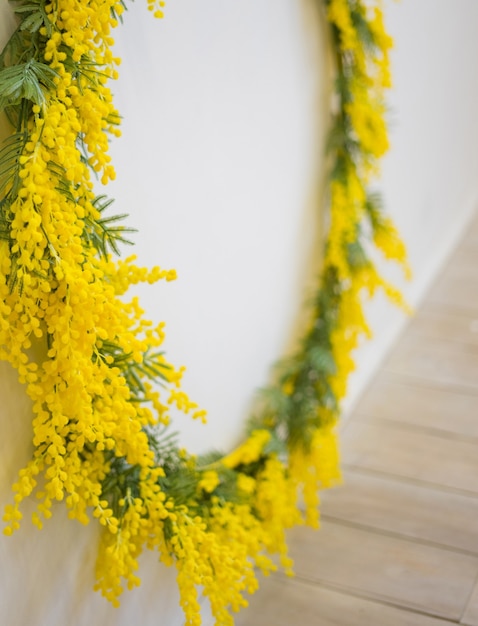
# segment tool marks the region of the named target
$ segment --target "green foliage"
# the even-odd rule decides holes
[[[356,4],[352,5],[351,18],[354,29],[364,48],[367,52],[373,53],[376,46],[375,38],[365,14],[365,10],[363,6]]]
[[[362,268],[368,265],[370,262],[359,238],[353,242],[347,245],[346,253],[349,265],[354,270]]]
[[[107,360],[110,366],[119,368],[127,383],[131,391],[131,400],[137,402],[144,402],[147,391],[144,385],[144,381],[158,382],[169,381],[165,372],[169,370],[170,366],[162,362],[161,358],[164,353],[159,351],[146,351],[142,356],[142,361],[138,362],[134,360],[132,353],[126,353],[119,345],[109,341],[102,341],[98,346],[98,351],[95,359]]]
[[[383,199],[381,195],[375,192],[373,193],[368,193],[365,204],[365,209],[369,218],[371,226],[374,232],[375,232],[385,227],[386,219],[384,215]]]
[[[27,62],[4,68],[0,70],[0,110],[5,110],[7,107],[19,105],[23,99],[41,106],[45,104],[45,92],[53,90],[55,86],[54,79],[58,74],[48,66],[33,59],[27,60]]]
[[[136,229],[126,227],[118,223],[128,217],[127,213],[102,217],[114,201],[113,199],[109,199],[104,195],[99,195],[93,203],[94,207],[100,212],[101,216],[99,219],[95,220],[87,216],[84,222],[83,238],[87,246],[92,246],[104,259],[112,252],[119,256],[121,252],[120,245],[124,244],[133,246],[133,242],[126,238],[124,234],[136,232]]]
[[[5,220],[6,218],[6,212],[9,206],[11,199],[16,197],[20,181],[19,174],[21,168],[19,159],[22,154],[28,138],[28,134],[25,129],[20,132],[15,133],[5,140],[0,151],[0,213]]]
[[[332,375],[336,373],[336,366],[334,358],[330,350],[320,345],[312,347],[309,351],[309,356],[311,367],[309,377],[313,373],[320,373],[324,375]]]

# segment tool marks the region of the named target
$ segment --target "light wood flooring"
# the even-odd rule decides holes
[[[478,222],[477,218],[352,414],[342,432],[342,457],[344,485],[323,494],[321,531],[299,528],[290,533],[291,553],[295,561],[296,578],[289,579],[279,574],[264,580],[260,591],[250,599],[250,607],[236,617],[236,626],[443,626],[454,624],[478,626]]]

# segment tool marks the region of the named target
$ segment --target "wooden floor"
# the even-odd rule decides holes
[[[251,598],[250,607],[236,617],[236,626],[445,626],[451,624],[478,626],[478,223],[477,219],[379,372],[345,426],[342,437],[343,486],[323,495],[321,531],[298,528],[289,536],[297,576],[290,580],[280,575],[264,580],[260,591]]]

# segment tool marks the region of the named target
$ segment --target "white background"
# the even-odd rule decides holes
[[[123,59],[120,81],[113,86],[123,119],[124,136],[112,147],[119,180],[107,192],[116,198],[115,210],[130,213],[129,223],[138,228],[136,251],[143,263],[177,268],[179,281],[141,290],[148,317],[167,322],[167,353],[173,362],[186,365],[185,388],[209,413],[209,426],[193,425],[182,416],[177,422],[183,444],[191,450],[231,447],[239,438],[255,389],[267,382],[271,363],[288,349],[297,335],[299,312],[320,262],[322,211],[317,209],[323,192],[322,148],[328,117],[330,77],[326,31],[311,0],[202,0],[170,0],[164,21],[155,21],[139,0],[132,5],[117,36],[117,52]],[[388,24],[397,44],[393,59],[395,88],[390,98],[392,151],[385,161],[381,185],[388,208],[408,244],[415,279],[406,290],[412,303],[417,302],[460,235],[477,202],[478,82],[475,62],[478,57],[478,3],[474,0],[405,0],[386,3]],[[173,572],[157,565],[155,555],[147,554],[141,564],[142,587],[126,594],[118,611],[92,592],[96,531],[68,521],[60,505],[53,519],[40,534],[26,521],[16,537],[0,537],[0,623],[12,626],[127,626],[180,625]],[[9,501],[11,484],[30,453],[30,408],[12,372],[3,363],[0,367],[0,505]],[[381,301],[371,309],[377,339],[361,352],[351,394],[352,401],[376,367],[404,319]],[[0,0],[0,42],[4,41],[13,24],[6,0]]]

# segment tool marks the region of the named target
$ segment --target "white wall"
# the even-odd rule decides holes
[[[151,315],[167,322],[167,351],[174,362],[186,365],[185,387],[193,398],[209,411],[209,428],[178,417],[184,444],[193,451],[232,446],[240,437],[254,389],[267,382],[269,367],[286,348],[304,295],[304,277],[310,264],[321,214],[311,202],[322,169],[321,152],[327,116],[329,81],[325,79],[327,50],[322,26],[313,11],[295,0],[249,0],[239,3],[209,0],[207,5],[188,0],[168,4],[166,20],[157,23],[138,5],[117,37],[119,54],[123,57],[122,78],[115,88],[118,103],[124,118],[124,137],[114,144],[114,158],[118,171],[118,183],[112,186],[118,212],[128,211],[140,231],[138,253],[147,265],[157,263],[178,268],[178,282],[140,291]]]
[[[166,6],[166,19],[157,23],[145,10],[141,0],[132,5],[118,36],[118,52],[124,60],[115,90],[124,121],[124,136],[112,149],[119,179],[108,192],[117,198],[116,210],[130,212],[130,223],[139,227],[137,252],[143,262],[178,268],[179,280],[142,291],[149,316],[167,321],[167,353],[174,362],[188,365],[185,387],[210,413],[209,426],[193,425],[181,417],[182,443],[192,450],[231,446],[239,437],[255,388],[267,382],[268,368],[290,342],[304,291],[322,217],[312,207],[320,192],[321,155],[329,89],[324,26],[314,16],[311,0],[202,0],[175,0]],[[412,302],[417,301],[460,233],[477,201],[478,83],[474,68],[478,53],[478,3],[474,0],[404,0],[386,3],[389,26],[397,42],[393,59],[396,88],[390,100],[393,111],[392,153],[386,160],[382,182],[388,207],[408,243],[416,281],[407,289]],[[12,626],[84,626],[174,625],[181,623],[172,571],[159,567],[153,554],[142,560],[143,587],[127,594],[117,611],[92,592],[96,530],[67,522],[60,506],[54,518],[40,534],[27,523],[14,538],[0,536],[0,623]],[[0,412],[0,505],[8,502],[10,485],[30,452],[29,407],[11,372],[2,364],[0,372],[1,407]],[[359,373],[352,384],[355,398],[404,319],[380,302],[372,311],[378,339],[361,353]],[[6,0],[0,0],[0,42],[12,23]]]

